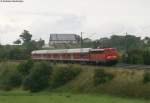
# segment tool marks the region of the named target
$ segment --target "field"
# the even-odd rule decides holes
[[[22,92],[18,91],[12,92],[13,91],[9,92],[0,92],[0,103],[149,103],[150,101],[141,99],[137,99],[123,98],[110,96],[97,94],[98,95],[94,94],[93,95],[91,94],[81,94],[65,93],[39,93],[33,94],[21,91]]]

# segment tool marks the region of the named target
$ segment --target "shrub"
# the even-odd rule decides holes
[[[29,75],[26,76],[24,81],[23,84],[23,88],[27,90],[30,90],[32,92],[37,92],[41,90],[46,88],[47,86],[48,88],[50,76],[52,69],[51,65],[47,62],[35,62],[32,69],[31,70],[29,74]]]
[[[27,58],[26,53],[25,55],[25,50],[23,48],[19,47],[11,47],[6,49],[8,50],[7,57],[5,58],[9,59],[16,60],[22,60]]]
[[[144,64],[149,65],[150,65],[150,51],[148,50],[147,50],[145,51],[144,52],[143,56],[144,60]]]
[[[20,73],[25,76],[26,75],[28,75],[33,65],[33,61],[32,60],[28,60],[26,61],[25,61],[21,63],[17,66],[17,68],[19,72]]]
[[[150,65],[150,51],[149,50],[139,49],[131,49],[133,50],[129,50],[127,54],[129,55],[126,57],[126,54],[123,54],[122,58],[123,62],[129,63],[132,64],[143,64]]]
[[[19,72],[15,70],[6,69],[1,73],[0,80],[0,88],[6,90],[11,90],[12,88],[20,86],[22,81],[22,76]]]
[[[129,50],[127,54],[128,54],[127,58],[124,53],[123,58],[126,63],[135,64],[143,64],[144,62],[144,60],[143,55],[144,51],[140,49],[132,49],[134,50]]]
[[[113,74],[106,72],[102,69],[95,69],[94,74],[94,78],[93,76],[94,82],[95,87],[96,86],[102,84],[103,84],[113,79],[114,75],[113,77]]]
[[[150,72],[145,72],[144,74],[143,83],[149,83],[150,81]]]
[[[68,66],[62,65],[58,65],[54,67],[52,75],[52,80],[51,84],[53,88],[55,88],[59,86],[63,85],[69,81],[73,79],[79,74],[81,70],[78,66],[72,65],[66,65]]]

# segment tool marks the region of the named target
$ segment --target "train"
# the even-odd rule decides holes
[[[31,56],[33,60],[43,60],[55,62],[72,63],[92,64],[103,65],[115,65],[117,63],[118,59],[118,53],[116,49],[114,48],[94,48],[96,49],[90,48],[77,48],[75,49],[66,49],[50,50],[35,50],[31,52]]]

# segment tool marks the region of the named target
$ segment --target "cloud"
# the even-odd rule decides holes
[[[0,32],[1,34],[5,34],[13,32],[17,30],[17,28],[7,24],[8,25],[0,25]]]
[[[0,36],[1,40],[4,44],[8,43],[12,43],[16,38],[18,38],[20,33],[25,29],[30,31],[33,35],[34,39],[39,39],[40,37],[48,41],[50,33],[76,33],[85,32],[85,37],[91,37],[90,35],[94,34],[92,37],[93,39],[111,35],[112,34],[120,34],[124,35],[124,32],[128,32],[132,34],[135,34],[143,36],[149,36],[150,30],[150,12],[149,14],[150,8],[150,1],[146,0],[43,0],[45,1],[37,0],[24,0],[24,3],[5,3],[0,6]]]
[[[17,37],[17,27],[12,26],[7,24],[8,25],[0,25],[0,43],[4,43],[5,44],[10,43],[11,44],[13,39],[14,41]]]
[[[81,31],[82,29],[82,27],[86,19],[85,17],[81,17],[76,15],[59,15],[55,16],[49,16],[49,18],[45,17],[38,18],[38,19],[34,21],[32,25],[33,25],[33,28],[31,30],[34,35],[34,38],[37,39],[41,37],[42,35],[42,38],[46,40],[48,43],[50,33],[77,33]]]

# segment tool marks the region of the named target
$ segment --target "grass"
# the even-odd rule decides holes
[[[0,92],[0,103],[149,103],[150,101],[142,99],[135,99],[125,98],[110,96],[97,94],[81,94],[65,93],[49,93],[45,92],[37,93],[35,94],[22,91],[12,91],[10,92]]]

